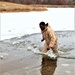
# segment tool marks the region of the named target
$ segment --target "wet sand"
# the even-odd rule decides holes
[[[74,55],[75,49],[75,44],[74,46],[75,40],[74,41],[75,36],[75,32],[73,31],[66,31],[62,32],[62,31],[59,32],[60,31],[56,32],[58,36],[59,40],[59,50],[64,52],[64,54],[60,56],[57,60],[52,60],[47,57],[43,57],[43,55],[39,55],[32,52],[31,50],[35,50],[40,49],[40,50],[42,49],[44,42],[43,43],[39,41],[41,40],[41,35],[40,33],[29,35],[25,35],[21,37],[17,38],[19,37],[16,37],[9,39],[1,41],[0,42],[0,75],[75,75],[75,53]],[[36,44],[36,48],[34,47]]]

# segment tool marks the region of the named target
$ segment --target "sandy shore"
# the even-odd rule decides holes
[[[37,11],[44,11],[48,10],[44,7],[39,6],[41,7],[38,6],[38,7],[31,5],[19,4],[10,2],[6,2],[0,1],[0,12],[24,12]]]
[[[47,8],[75,8],[75,5],[34,5],[36,4],[31,5],[19,4],[8,2],[6,2],[0,1],[0,12],[24,12],[37,11],[47,11]]]
[[[74,44],[75,42],[74,40],[75,36],[75,32],[73,31],[63,31],[65,32],[59,31],[61,32],[56,32],[59,38],[59,50],[64,52],[66,54],[61,55],[61,57],[60,57],[56,60],[51,60],[47,57],[42,58],[44,57],[41,55],[36,54],[31,51],[32,50],[42,49],[44,42],[42,43],[40,42],[41,38],[41,34],[40,33],[36,34],[29,35],[25,35],[20,38],[15,37],[13,38],[1,41],[0,42],[0,75],[75,75],[75,56],[74,51],[75,53],[75,48]],[[28,50],[29,47],[31,50]],[[36,49],[35,47],[36,44]]]

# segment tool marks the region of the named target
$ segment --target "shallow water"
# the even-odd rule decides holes
[[[29,47],[32,49],[30,50],[35,50],[39,49],[41,50],[43,46],[44,42],[41,43],[40,41],[41,39],[41,35],[40,33],[36,34],[28,35],[20,37],[22,38],[17,38],[17,37],[2,41],[0,41],[0,53],[8,54],[9,55],[5,55],[4,54],[3,59],[0,59],[0,68],[1,66],[0,74],[3,75],[74,75],[75,72],[74,71],[75,56],[74,52],[75,52],[74,42],[75,43],[73,39],[74,39],[75,35],[75,32],[73,31],[62,31],[60,32],[56,32],[59,38],[59,50],[65,52],[65,54],[60,57],[56,60],[52,60],[50,59],[46,56],[39,55],[32,52],[33,51],[28,51],[27,48]],[[35,49],[34,46],[37,45],[37,46]]]

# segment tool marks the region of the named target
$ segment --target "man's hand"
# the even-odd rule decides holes
[[[47,50],[50,50],[50,47],[48,45]]]
[[[45,41],[43,40],[45,39],[41,39],[41,42]]]

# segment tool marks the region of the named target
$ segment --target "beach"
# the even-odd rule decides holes
[[[65,53],[56,59],[58,60],[52,60],[47,57],[43,57],[43,55],[36,54],[31,50],[39,50],[37,49],[41,50],[43,46],[44,42],[41,42],[41,39],[42,37],[40,33],[30,34],[31,35],[26,35],[19,37],[15,37],[8,39],[7,39],[0,41],[0,75],[75,75],[75,53],[74,55],[75,49],[75,31],[74,30],[70,31],[56,31],[56,33],[58,37],[59,51],[63,51]]]
[[[0,1],[0,11],[1,13],[8,12],[25,12],[38,11],[38,12],[41,11],[47,11],[47,8],[75,8],[75,5],[53,5],[39,4],[27,4],[29,5],[25,4],[19,4],[11,2],[8,2]]]

